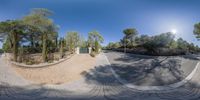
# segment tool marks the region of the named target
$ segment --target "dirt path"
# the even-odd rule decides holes
[[[54,65],[49,67],[39,68],[26,68],[16,67],[18,66],[13,67],[17,73],[26,79],[32,81],[36,83],[43,84],[60,84],[69,82],[77,80],[81,78],[84,71],[87,71],[95,66],[95,58],[94,58],[87,54],[83,54],[79,55],[75,55],[71,58],[70,59],[63,62],[59,64]]]

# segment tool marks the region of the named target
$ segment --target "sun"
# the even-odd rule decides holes
[[[172,29],[171,31],[173,34],[177,34],[177,30],[176,29]]]

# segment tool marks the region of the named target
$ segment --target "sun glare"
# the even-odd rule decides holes
[[[171,31],[174,35],[175,33],[176,35],[177,31],[176,29],[172,29]]]

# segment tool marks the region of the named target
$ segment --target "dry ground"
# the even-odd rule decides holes
[[[77,80],[81,78],[82,77],[81,73],[85,72],[83,71],[87,71],[90,69],[94,68],[96,60],[94,58],[87,54],[82,54],[78,55],[75,55],[69,59],[65,61],[55,65],[41,68],[25,68],[14,66],[13,67],[17,73],[26,79],[31,81],[35,83],[44,84],[60,84],[69,82]]]

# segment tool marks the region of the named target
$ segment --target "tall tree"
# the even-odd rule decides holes
[[[34,27],[33,33],[39,33],[36,37],[36,38],[40,38],[42,43],[42,52],[43,62],[46,62],[47,60],[47,56],[48,50],[47,45],[47,41],[50,40],[51,40],[57,36],[57,32],[58,28],[53,22],[52,20],[48,18],[52,13],[52,12],[46,9],[42,8],[35,8],[37,9],[33,9],[29,15],[24,17],[24,22],[33,27]]]
[[[178,49],[180,49],[187,52],[188,51],[188,47],[189,43],[181,38],[180,37],[177,41]]]
[[[91,31],[93,32],[89,32],[88,38],[88,42],[90,47],[94,47],[95,48],[95,52],[98,53],[100,47],[100,43],[103,43],[104,40],[100,33],[96,31]]]
[[[66,43],[68,50],[72,53],[74,53],[75,47],[76,47],[80,44],[78,44],[80,40],[80,36],[79,36],[78,32],[67,32],[65,39],[66,39]]]
[[[115,49],[120,47],[120,46],[119,42],[111,42],[105,47],[108,49]]]
[[[60,58],[63,58],[64,54],[64,38],[60,38],[59,43],[59,47],[60,45],[59,49],[61,50],[59,50],[60,54]]]
[[[198,23],[194,25],[194,31],[193,32],[197,39],[200,40],[200,23]]]
[[[135,35],[136,37],[138,35],[138,31],[134,28],[128,28],[124,30],[123,31],[124,35],[125,35],[123,39],[124,45],[126,45],[132,47],[134,46]]]
[[[87,42],[83,36],[80,36],[79,45],[81,47],[87,47],[87,45],[88,47]]]
[[[6,35],[10,45],[10,48],[12,48],[13,55],[14,61],[17,61],[18,52],[19,42],[23,39],[23,35],[25,32],[25,28],[26,28],[24,24],[21,20],[6,20],[8,21],[0,22],[0,35],[1,33],[3,37],[4,36]]]

